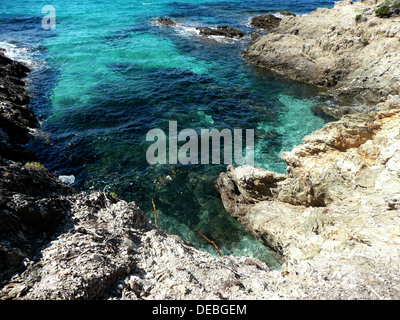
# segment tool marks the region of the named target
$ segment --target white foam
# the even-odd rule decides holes
[[[200,31],[194,27],[186,26],[177,24],[174,28],[180,35],[187,36],[199,35],[200,33]]]
[[[5,49],[5,55],[9,58],[13,60],[21,62],[25,64],[34,69],[38,66],[37,60],[34,59],[35,52],[33,52],[27,48],[23,47],[19,47],[16,45],[6,42],[2,41],[1,43],[0,41],[0,48]]]
[[[241,39],[235,38],[231,38],[223,36],[220,36],[212,35],[207,38],[209,38],[218,42],[223,43],[231,43],[233,42],[243,40]]]
[[[271,13],[272,15],[278,18],[282,19],[286,16],[285,15],[277,13]]]
[[[173,28],[181,35],[186,36],[200,36],[200,30],[197,29],[197,27],[194,27],[182,25],[178,25]],[[205,38],[210,39],[220,43],[230,43],[242,40],[243,39],[236,38],[232,38],[223,36],[215,35],[210,35]]]
[[[180,35],[186,37],[200,36],[200,30],[196,29],[199,27],[203,27],[200,25],[196,26],[192,26],[184,25],[179,22],[174,26],[169,27],[173,29]],[[235,38],[231,38],[223,36],[212,35],[205,37],[205,38],[213,40],[217,42],[224,43],[230,43],[238,41],[243,40],[243,38],[241,39]],[[155,21],[150,22],[158,26],[162,27],[163,26]],[[248,37],[243,37],[246,38]]]

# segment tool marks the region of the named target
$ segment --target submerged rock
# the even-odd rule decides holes
[[[288,11],[287,11],[281,11],[278,13],[284,16],[294,16],[292,17],[297,16],[296,14]]]
[[[378,111],[375,106],[357,105],[353,106],[347,105],[340,106],[342,105],[316,105],[311,108],[314,114],[327,120],[332,121],[339,120],[345,115],[349,114],[353,114],[364,113],[372,111]]]
[[[166,17],[159,17],[154,21],[161,25],[167,27],[174,27],[178,25],[182,25],[179,22],[175,21],[170,18]]]
[[[232,27],[227,26],[223,24],[222,26],[210,27],[194,27],[198,32],[199,30],[199,35],[206,37],[216,36],[220,36],[228,38],[232,38],[241,39],[246,35],[244,33]],[[182,23],[171,19],[167,17],[163,18],[164,17],[160,17],[153,21],[159,24],[166,27],[185,27]]]
[[[244,33],[234,28],[225,25],[223,26],[218,26],[214,28],[208,27],[198,27],[195,29],[199,30],[201,36],[207,36],[205,37],[216,36],[221,36],[229,38],[233,38],[240,39],[244,37],[245,35]]]

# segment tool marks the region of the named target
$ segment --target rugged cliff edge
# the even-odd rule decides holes
[[[356,2],[348,1],[338,1],[332,9],[320,8],[305,16],[287,16],[282,19],[278,26],[267,35],[260,37],[255,37],[244,53],[244,57],[258,66],[265,67],[285,76],[302,81],[331,88],[342,99],[351,103],[371,104],[379,102],[389,94],[400,94],[400,70],[398,66],[400,62],[398,51],[400,36],[400,16],[380,17],[376,16],[375,11],[383,5],[384,0],[361,0]]]
[[[286,175],[246,166],[235,168],[231,166],[218,179],[217,184],[225,208],[262,241],[283,264],[283,272],[287,271],[289,281],[302,280],[310,286],[308,293],[312,297],[313,283],[319,283],[319,291],[325,291],[321,297],[352,298],[400,299],[400,110],[399,81],[400,20],[398,16],[380,18],[374,13],[383,5],[383,1],[360,1],[356,3],[345,1],[336,3],[333,9],[319,9],[303,17],[284,17],[279,26],[267,35],[254,40],[249,46],[244,56],[256,64],[309,83],[329,86],[334,94],[365,103],[364,112],[344,116],[305,137],[302,144],[281,155],[288,166]],[[326,287],[331,287],[332,292],[325,292]]]

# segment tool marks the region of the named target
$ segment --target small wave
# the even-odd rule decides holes
[[[176,25],[174,28],[178,34],[185,36],[196,36],[200,34],[200,31],[195,27],[180,25]]]
[[[200,37],[200,30],[196,29],[198,28],[193,26],[188,26],[180,24],[179,24],[172,28],[179,34],[179,35],[187,37],[194,37],[192,36]],[[210,39],[217,42],[222,43],[231,43],[236,42],[242,40],[242,39],[231,38],[223,36],[215,35],[210,35],[212,36],[202,37],[203,38]]]
[[[272,15],[278,18],[282,19],[286,16],[285,15],[278,13],[271,13]]]
[[[172,29],[181,36],[186,37],[199,37],[202,39],[209,39],[221,43],[233,43],[244,39],[248,39],[250,37],[246,36],[240,39],[238,38],[233,38],[227,37],[220,35],[216,35],[204,36],[200,35],[200,30],[198,29],[204,26],[194,21],[185,21],[185,25],[184,23],[175,21],[176,25],[168,27],[168,28]],[[150,20],[150,23],[157,26],[162,28],[164,26],[155,20]],[[209,28],[213,28],[212,26]]]
[[[243,40],[243,38],[241,39],[235,38],[231,38],[223,36],[221,36],[212,35],[207,37],[207,38],[222,43],[232,43],[237,42]]]
[[[23,47],[20,47],[16,45],[6,42],[2,41],[4,42],[0,42],[0,48],[4,49],[5,51],[5,55],[9,58],[13,60],[21,62],[25,64],[31,68],[34,69],[38,67],[38,61],[39,60],[35,59],[35,54],[37,54],[37,52],[33,52],[27,48]]]

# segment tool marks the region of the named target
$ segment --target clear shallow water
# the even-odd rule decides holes
[[[332,7],[333,1],[285,0],[280,2],[261,0],[239,1],[197,1],[104,1],[50,1],[56,9],[56,30],[41,29],[42,6],[51,3],[29,0],[0,1],[0,47],[6,47],[10,55],[30,63],[35,69],[30,78],[29,85],[34,96],[31,106],[41,120],[43,128],[49,135],[45,142],[39,140],[31,146],[39,152],[40,160],[47,168],[60,174],[76,175],[75,187],[82,190],[105,189],[115,192],[123,199],[136,202],[151,220],[154,216],[151,198],[156,202],[159,225],[163,231],[180,235],[201,249],[216,255],[215,249],[194,231],[196,225],[208,237],[221,245],[222,254],[253,256],[265,261],[275,268],[279,267],[266,249],[235,220],[226,213],[213,187],[213,182],[226,167],[222,165],[163,165],[149,166],[146,160],[146,151],[150,144],[144,140],[149,129],[158,128],[168,131],[168,121],[178,121],[178,130],[192,128],[199,132],[201,128],[255,129],[255,165],[284,173],[285,167],[279,155],[300,143],[303,136],[323,126],[324,120],[314,115],[309,108],[325,99],[313,88],[282,79],[272,74],[255,70],[240,57],[239,52],[245,48],[247,41],[200,40],[190,29],[172,29],[159,27],[149,21],[160,16],[169,16],[190,26],[226,24],[237,28],[250,35],[252,31],[248,26],[250,17],[258,14],[283,10],[304,14],[318,7]]]

